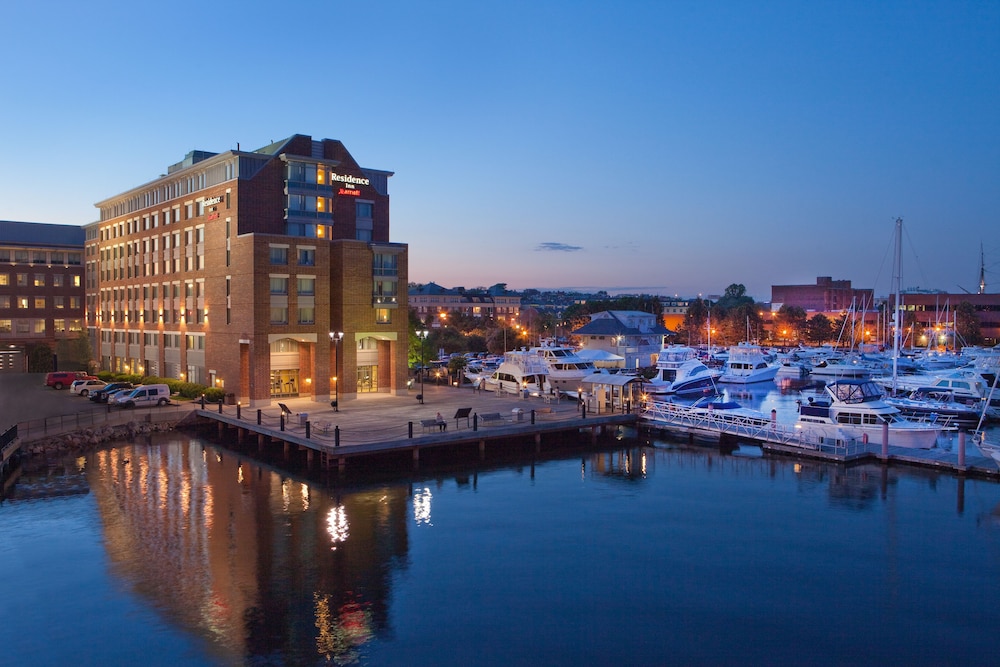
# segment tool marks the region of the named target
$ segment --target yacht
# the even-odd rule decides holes
[[[872,380],[842,379],[827,384],[825,388],[826,398],[817,400],[810,398],[808,404],[800,404],[798,417],[795,425],[806,437],[841,440],[864,440],[870,443],[881,443],[883,426],[888,425],[888,445],[924,449],[935,447],[938,435],[949,427],[935,422],[911,420],[902,415],[900,410],[884,401],[882,388]]]
[[[487,389],[503,393],[518,394],[524,393],[538,395],[548,392],[550,388],[547,378],[547,367],[540,357],[525,350],[515,350],[504,354],[501,363],[493,372],[480,378],[481,386]]]
[[[720,371],[708,368],[698,357],[696,351],[692,348],[680,345],[667,345],[662,348],[656,363],[656,374],[644,387],[649,393],[685,396],[690,395],[699,395],[709,392],[714,393],[716,379],[721,375]]]
[[[730,347],[728,358],[725,363],[722,374],[717,381],[723,383],[746,384],[760,382],[773,381],[780,368],[780,364],[771,362],[760,346],[752,343],[743,342],[735,346]]]
[[[550,341],[543,341],[541,345],[527,349],[527,355],[534,355],[544,364],[546,377],[550,390],[556,391],[575,396],[581,388],[581,380],[586,377],[607,371],[596,368],[594,362],[580,357],[575,348],[563,345],[556,344]]]

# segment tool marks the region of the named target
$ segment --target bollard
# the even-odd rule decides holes
[[[585,419],[587,414],[587,410],[586,403],[581,403],[581,418]]]
[[[311,423],[310,421],[306,421],[305,426],[305,435],[306,439],[310,439],[311,431]]]
[[[340,445],[340,434],[339,425],[335,427],[334,431],[335,439],[335,447],[339,447]]]
[[[474,413],[472,418],[473,422],[473,431],[477,431],[478,429],[478,413]]]
[[[411,421],[409,422],[408,423],[408,438],[411,439],[413,438],[413,422]]]
[[[285,430],[285,421],[284,412],[282,412],[280,416],[280,430],[283,431]]]
[[[966,431],[960,429],[958,439],[958,466],[964,469],[966,462]]]
[[[257,409],[257,425],[261,425],[262,423],[262,411],[261,409]]]
[[[218,405],[218,413],[221,414],[223,413],[223,403],[221,399]]]
[[[200,398],[201,409],[204,410],[205,408],[205,396],[203,393]]]
[[[535,409],[531,409],[530,416],[530,422],[533,426],[535,423]]]
[[[241,404],[237,402],[237,409],[236,413],[237,419],[241,419]]]

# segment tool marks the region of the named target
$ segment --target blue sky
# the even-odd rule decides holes
[[[391,170],[391,236],[410,245],[410,281],[469,287],[505,282],[512,288],[595,288],[688,295],[721,293],[730,283],[743,283],[758,300],[769,300],[771,284],[813,283],[818,275],[847,280],[885,295],[891,288],[893,220],[904,218],[903,285],[957,291],[976,288],[982,244],[990,293],[1000,287],[1000,2],[375,2],[61,2],[7,3],[0,9],[0,119],[4,152],[0,162],[0,219],[82,224],[96,220],[95,202],[154,179],[190,150],[254,149],[296,133],[341,140],[364,166]]]

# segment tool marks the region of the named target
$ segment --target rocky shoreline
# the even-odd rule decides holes
[[[20,454],[25,457],[42,457],[59,456],[87,452],[106,442],[118,440],[132,440],[137,437],[159,432],[173,431],[176,424],[170,421],[158,422],[143,422],[133,421],[125,424],[110,425],[69,433],[21,444]]]

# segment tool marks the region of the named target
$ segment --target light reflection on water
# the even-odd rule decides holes
[[[24,664],[85,662],[163,664],[573,664],[745,663],[796,664],[988,662],[1000,613],[1000,485],[924,471],[771,459],[742,446],[732,453],[656,440],[645,446],[625,432],[600,451],[402,479],[331,487],[199,440],[173,434],[104,451],[66,468],[66,496],[55,496],[50,473],[18,482],[15,496],[38,490],[39,499],[6,501],[0,507],[0,571],[16,574],[6,587],[7,608],[27,609],[0,622],[7,659]],[[761,387],[759,407],[786,410],[795,397]],[[146,661],[142,646],[157,647]]]

